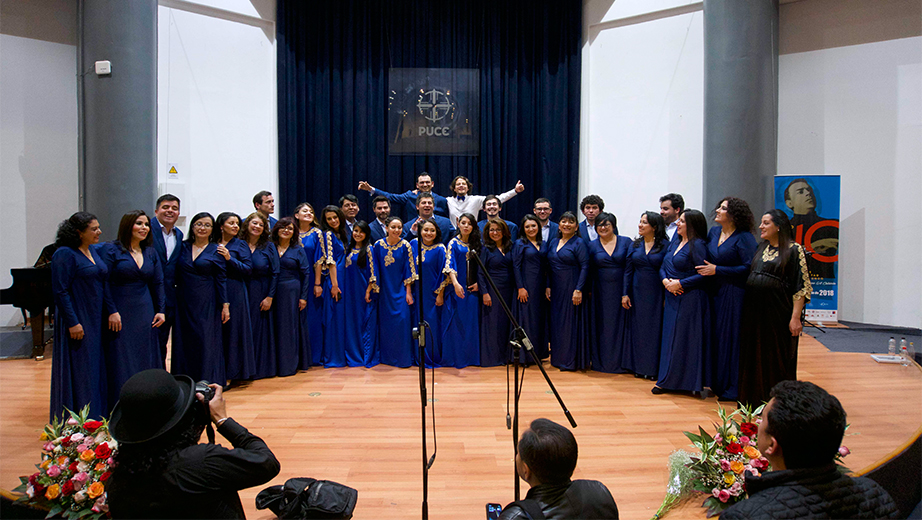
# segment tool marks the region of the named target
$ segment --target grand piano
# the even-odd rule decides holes
[[[45,310],[51,308],[53,314],[53,295],[51,285],[51,258],[55,249],[52,244],[44,248],[38,260],[33,267],[17,268],[10,269],[14,281],[11,287],[0,290],[0,305],[12,305],[21,310],[23,317],[23,329],[27,323],[31,326],[33,346],[31,357],[39,361],[44,359],[45,342],[44,337],[44,326]]]

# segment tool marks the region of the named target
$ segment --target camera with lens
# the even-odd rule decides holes
[[[202,394],[204,398],[204,403],[206,406],[206,410],[209,402],[214,398],[215,394],[215,390],[209,386],[210,382],[203,380],[196,383],[195,386],[194,392]]]

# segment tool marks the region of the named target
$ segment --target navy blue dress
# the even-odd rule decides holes
[[[107,287],[108,270],[95,247],[90,247],[93,263],[79,250],[68,247],[59,247],[52,257],[52,289],[56,306],[54,330],[54,348],[52,362],[50,418],[61,417],[65,406],[72,411],[79,412],[83,406],[90,404],[90,417],[97,418],[105,416],[109,409],[106,378],[106,364],[102,349],[102,332],[111,308],[111,299]],[[84,328],[84,338],[80,340],[71,340],[68,328],[79,324]]]
[[[745,289],[751,262],[757,246],[754,236],[749,232],[737,230],[721,244],[718,245],[722,227],[718,225],[711,228],[708,235],[707,250],[708,261],[717,266],[715,276],[708,277],[712,295],[712,339],[708,346],[708,353],[705,358],[705,385],[710,387],[721,398],[736,400],[738,396],[740,353],[740,327]]]
[[[345,342],[345,302],[342,295],[338,301],[333,299],[331,294],[332,284],[332,277],[327,274],[322,278],[323,294],[323,343],[321,364],[325,367],[346,367]],[[340,239],[331,232],[324,232],[325,240],[324,250],[326,254],[324,265],[327,270],[336,269],[338,288],[342,291],[345,278],[345,254],[344,245]]]
[[[372,245],[366,247],[365,267],[359,265],[360,250],[354,248],[345,259],[345,280],[340,282],[343,292],[343,299],[345,303],[345,318],[344,339],[346,363],[350,366],[362,366],[371,367],[381,362],[376,343],[377,335],[377,293],[371,292],[371,303],[365,301],[366,292],[370,284],[377,282],[374,267]]]
[[[465,290],[465,298],[458,298],[452,285],[445,286],[444,303],[442,314],[442,366],[460,368],[480,364],[480,350],[479,299],[477,293],[469,291],[467,287],[477,282],[476,276],[469,270],[474,261],[468,261],[469,246],[458,237],[453,237],[447,247],[447,261],[450,270],[453,270],[459,283]]]
[[[315,269],[321,269],[325,258],[324,235],[319,228],[315,227],[305,233],[299,233],[299,237],[307,259],[310,264],[306,280],[309,287],[306,309],[302,312],[303,328],[308,331],[308,338],[311,348],[311,356],[301,360],[314,365],[320,365],[323,356],[324,336],[324,297],[315,297],[312,288],[315,282]],[[301,369],[306,370],[311,366],[302,364]]]
[[[444,307],[436,305],[436,298],[439,291],[445,287],[447,278],[446,250],[443,244],[439,243],[432,247],[424,247],[422,255],[422,265],[417,264],[417,272],[422,280],[422,302],[417,298],[419,293],[417,287],[413,287],[415,302],[413,309],[413,319],[418,322],[420,305],[423,311],[423,318],[429,325],[432,331],[427,336],[425,361],[427,366],[442,366],[441,321]],[[418,238],[411,241],[414,262],[418,260]],[[417,364],[419,359],[413,359]]]
[[[704,284],[704,277],[696,273],[695,266],[702,265],[707,252],[704,239],[695,240],[693,244],[689,243],[677,250],[681,242],[681,237],[671,242],[660,271],[660,280],[666,278],[679,279],[684,293],[678,296],[666,291],[661,350],[657,386],[667,390],[701,391],[703,386],[704,352],[710,337],[710,323],[709,300]]]
[[[278,253],[274,243],[268,242],[251,252],[252,268],[250,275],[247,279],[247,296],[248,294],[255,364],[254,379],[273,377],[277,375],[277,366],[274,324],[274,314],[272,308],[266,311],[260,310],[261,302],[267,297],[273,298],[273,307],[278,304],[274,301],[276,293],[280,269]]]
[[[481,270],[479,274],[478,286],[481,294],[491,296],[492,306],[481,305],[481,320],[480,349],[481,367],[504,365],[512,359],[510,340],[511,324],[498,298]],[[511,309],[516,288],[512,249],[505,254],[497,247],[483,247],[481,251],[481,258],[486,269],[496,285],[499,292]]]
[[[669,242],[664,240],[658,249],[653,249],[647,254],[644,243],[630,246],[625,274],[625,294],[630,298],[632,307],[629,311],[631,332],[631,341],[626,346],[622,364],[624,368],[642,376],[656,378],[658,371],[662,338],[663,315],[665,291],[660,274],[660,269],[664,260]]]
[[[164,368],[159,346],[159,331],[151,325],[155,314],[164,312],[165,296],[162,269],[154,247],[143,248],[143,262],[140,269],[131,254],[118,243],[112,242],[104,245],[99,252],[109,271],[109,287],[114,305],[112,312],[119,312],[121,319],[121,330],[116,332],[106,329],[104,347],[108,377],[109,407],[117,402],[122,385],[134,374],[152,368]]]
[[[307,308],[299,312],[299,300],[303,299],[310,302],[312,298],[311,290],[313,285],[311,274],[311,263],[307,258],[303,247],[291,243],[279,260],[280,270],[275,296],[272,307],[275,324],[275,337],[277,368],[275,373],[280,376],[289,376],[295,374],[299,369],[308,369],[311,365],[311,343],[308,330],[305,328]]]
[[[547,358],[549,354],[547,335],[548,302],[546,296],[547,278],[546,259],[548,242],[541,242],[540,248],[536,248],[527,238],[520,238],[515,243],[513,251],[513,261],[516,286],[516,293],[514,297],[513,312],[520,325],[524,330],[531,342],[539,359]],[[519,302],[517,291],[524,288],[528,293],[528,299],[526,303]],[[523,350],[519,360],[524,363],[533,363],[531,356]]]
[[[225,352],[226,378],[233,380],[244,380],[254,378],[256,366],[249,298],[247,290],[247,281],[252,270],[252,255],[246,242],[235,237],[225,245],[232,258],[227,262],[227,288],[230,307],[230,320],[223,325],[223,339]]]
[[[547,255],[549,275],[549,285],[551,289],[550,314],[550,326],[551,364],[563,370],[581,370],[590,368],[588,305],[585,300],[579,306],[573,305],[572,299],[574,290],[584,291],[589,268],[588,246],[584,240],[574,234],[559,251],[557,249],[560,239],[555,237],[549,242]]]
[[[378,331],[385,331],[378,335],[378,347],[381,363],[397,367],[409,367],[414,363],[416,346],[412,338],[412,329],[414,325],[410,307],[406,300],[406,286],[416,281],[415,262],[411,261],[412,249],[409,243],[402,239],[395,245],[389,245],[385,239],[380,239],[373,247],[374,268],[377,276],[377,287],[379,291],[378,306]]]
[[[592,370],[611,373],[622,373],[626,371],[622,365],[625,348],[630,344],[630,327],[628,311],[622,307],[622,297],[625,293],[625,272],[631,240],[624,236],[617,236],[615,248],[610,256],[606,251],[598,238],[589,243],[589,253],[592,270],[592,293],[589,302],[591,330],[591,344]]]
[[[171,373],[189,375],[195,381],[204,380],[224,386],[227,381],[225,367],[221,317],[223,303],[228,303],[225,259],[216,252],[217,244],[209,243],[193,262],[192,255],[192,242],[182,242],[182,250],[176,268],[177,316],[173,338],[171,360]]]

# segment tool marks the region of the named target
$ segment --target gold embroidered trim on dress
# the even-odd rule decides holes
[[[804,286],[801,290],[794,294],[793,299],[795,302],[805,297],[808,301],[812,292],[812,287],[806,262],[806,256],[802,247],[800,244],[794,243],[795,246],[799,255],[800,271]]]
[[[414,262],[412,258],[413,254],[411,244],[405,240],[401,240],[401,244],[397,244],[406,246],[408,257],[408,263],[410,267],[411,273],[410,278],[404,280],[404,285],[409,285],[419,278],[416,269],[415,260]]]
[[[769,262],[775,260],[778,256],[780,250],[769,245],[763,250],[762,259],[763,262]]]
[[[369,284],[373,293],[380,293],[380,288],[377,284],[377,279],[375,273],[374,263],[373,258],[373,248],[370,244],[367,247],[368,264],[370,269]]]

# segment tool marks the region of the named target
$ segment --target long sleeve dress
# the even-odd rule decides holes
[[[175,374],[185,374],[197,381],[203,380],[221,385],[227,384],[222,334],[221,316],[223,304],[228,302],[225,259],[216,252],[217,244],[209,243],[193,261],[192,254],[192,243],[183,241],[181,254],[176,267],[177,301],[177,315],[173,339],[171,360],[171,372]]]
[[[558,250],[560,239],[555,237],[549,242],[547,255],[549,275],[549,285],[551,289],[550,314],[550,331],[551,365],[564,370],[581,370],[590,368],[588,305],[585,300],[579,305],[573,305],[572,299],[574,290],[584,291],[589,268],[588,248],[585,241],[574,235]]]
[[[414,296],[416,300],[413,310],[413,319],[419,321],[419,308],[423,310],[423,319],[430,325],[431,333],[427,332],[426,351],[426,366],[442,366],[441,321],[444,307],[436,305],[436,298],[438,293],[446,284],[448,270],[446,250],[445,246],[440,243],[430,247],[423,246],[422,257],[422,265],[417,264],[417,274],[420,278],[414,283],[422,283],[422,302],[418,297],[418,290],[414,284]],[[411,243],[414,263],[418,260],[419,248],[418,239],[413,239]]]
[[[103,417],[109,410],[107,395],[106,366],[102,343],[103,325],[111,307],[111,299],[107,287],[108,269],[95,248],[89,248],[93,262],[78,250],[66,246],[57,248],[52,258],[52,288],[55,304],[54,349],[52,365],[50,415],[52,419],[62,416],[64,407],[77,413],[84,405],[90,404],[90,416],[94,418]],[[71,339],[68,329],[79,324],[83,327],[84,337],[80,340]]]
[[[345,259],[345,279],[343,283],[343,299],[345,303],[345,354],[347,366],[362,366],[371,367],[381,362],[377,347],[377,294],[374,290],[377,286],[377,278],[375,274],[373,258],[373,247],[369,243],[366,247],[365,266],[359,265],[360,249],[353,249]],[[365,301],[366,291],[370,284],[373,288],[370,303]]]
[[[481,311],[480,352],[481,366],[495,366],[507,364],[512,358],[510,340],[511,324],[499,300],[500,295],[511,308],[515,291],[515,277],[512,250],[504,254],[500,248],[483,247],[481,251],[481,258],[487,272],[493,280],[499,293],[494,292],[482,270],[479,274],[478,284],[481,294],[491,296],[492,306],[481,305]]]
[[[412,259],[412,249],[409,243],[403,240],[392,246],[384,239],[380,239],[373,247],[373,259],[379,289],[378,308],[378,331],[386,331],[378,335],[378,347],[381,363],[397,367],[408,367],[412,365],[416,356],[414,353],[416,348],[412,335],[413,320],[410,307],[406,301],[406,286],[412,284],[417,279],[415,265]]]
[[[273,377],[277,375],[277,369],[276,350],[274,330],[274,314],[272,308],[265,311],[261,310],[261,302],[268,297],[275,299],[280,269],[278,253],[274,243],[268,242],[253,251],[251,255],[252,263],[252,269],[247,281],[247,291],[250,314],[255,364],[254,379]],[[273,307],[278,304],[273,300]]]
[[[314,297],[313,289],[309,289],[306,309],[302,311],[303,327],[307,330],[311,349],[311,356],[301,360],[316,365],[320,365],[322,361],[324,340],[323,331],[324,309],[324,297]],[[315,269],[320,269],[326,256],[323,233],[319,228],[313,227],[310,231],[298,234],[307,259],[310,263],[307,278],[308,287],[313,287],[315,279]],[[306,370],[310,366],[302,364],[301,369]]]
[[[598,238],[589,243],[590,264],[592,268],[592,293],[589,303],[591,330],[591,346],[592,370],[611,373],[625,373],[622,363],[625,350],[630,343],[631,330],[628,312],[622,306],[621,300],[625,292],[625,272],[631,240],[624,236],[617,236],[614,251],[609,255]]]
[[[705,360],[705,385],[721,398],[734,400],[738,398],[740,331],[741,315],[746,283],[752,258],[756,248],[756,240],[750,232],[737,230],[720,245],[721,226],[713,226],[709,231],[707,245],[708,261],[716,265],[716,273],[709,278],[712,296],[711,304],[713,325],[711,340]]]
[[[158,256],[152,246],[142,249],[142,266],[138,266],[131,254],[118,243],[112,242],[104,245],[100,250],[101,256],[109,271],[109,287],[114,306],[109,312],[119,312],[121,319],[121,329],[118,333],[106,329],[104,347],[107,371],[109,408],[113,407],[118,400],[121,387],[134,374],[152,368],[164,368],[159,346],[159,331],[152,326],[155,313],[164,313],[165,301],[163,275]]]
[[[652,248],[648,254],[643,243],[630,246],[625,274],[625,294],[630,298],[632,307],[629,311],[631,330],[631,340],[624,350],[623,368],[645,377],[655,379],[658,372],[662,335],[663,315],[665,291],[660,274],[660,269],[664,260],[669,241],[664,241],[658,249]]]
[[[548,302],[546,298],[547,276],[546,262],[547,248],[548,242],[541,242],[540,247],[536,247],[527,239],[523,238],[516,240],[513,251],[513,260],[516,289],[525,289],[528,293],[528,300],[524,303],[520,302],[515,294],[512,306],[514,315],[530,340],[539,359],[547,358],[549,354],[547,335]],[[531,356],[523,350],[519,360],[524,363],[533,363]]]
[[[478,293],[469,291],[468,286],[477,283],[476,270],[470,268],[475,261],[469,260],[469,246],[458,237],[454,237],[449,243],[446,251],[449,268],[455,272],[458,281],[465,291],[465,297],[459,299],[451,285],[446,286],[442,316],[442,366],[459,368],[480,365],[480,348],[479,302]]]
[[[677,296],[669,292],[665,294],[662,340],[657,386],[666,390],[701,391],[703,387],[704,352],[710,337],[710,319],[709,298],[704,287],[704,277],[698,274],[695,267],[702,264],[706,256],[706,244],[702,238],[678,248],[681,242],[681,238],[671,241],[660,271],[660,279],[679,279],[684,293]]]
[[[805,298],[809,300],[812,289],[803,248],[795,243],[784,266],[780,251],[765,242],[757,249],[747,281],[742,311],[739,398],[741,402],[757,406],[770,399],[770,390],[778,381],[798,379],[796,369],[799,338],[791,335],[789,328],[795,301]]]
[[[304,370],[311,366],[312,346],[304,317],[307,309],[299,311],[299,300],[303,299],[310,302],[313,283],[311,276],[311,263],[302,247],[297,245],[290,245],[279,258],[280,271],[276,291],[276,295],[272,306],[275,331],[276,358],[277,362],[276,374],[280,376],[289,376],[294,374],[300,369]]]
[[[334,300],[331,293],[332,285],[332,276],[328,275],[330,270],[336,269],[336,276],[339,289],[343,290],[343,282],[345,278],[345,251],[343,242],[331,231],[326,231],[324,235],[325,243],[324,248],[325,254],[324,266],[328,272],[323,278],[322,284],[323,290],[323,343],[321,364],[325,367],[346,367],[345,340],[345,313],[346,305],[344,299],[344,293],[338,300]]]
[[[246,282],[252,271],[252,256],[247,243],[238,238],[233,238],[225,245],[231,257],[227,262],[227,287],[230,306],[230,320],[223,325],[223,337],[225,353],[226,377],[232,380],[243,380],[252,379],[256,371],[256,365],[250,305]]]

